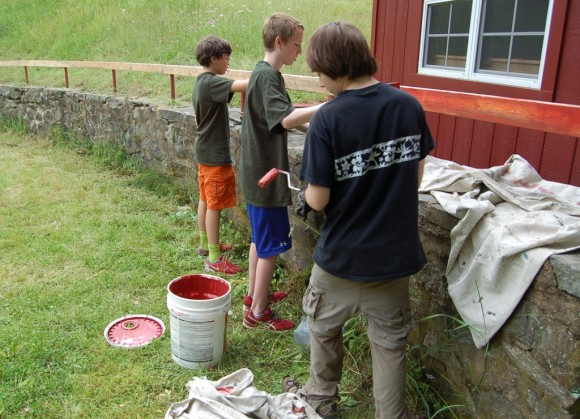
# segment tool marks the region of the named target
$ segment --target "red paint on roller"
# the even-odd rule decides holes
[[[265,187],[269,184],[282,172],[281,170],[276,168],[273,168],[268,172],[259,180],[258,184],[260,188],[264,188]]]

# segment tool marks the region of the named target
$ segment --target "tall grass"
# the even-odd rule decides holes
[[[243,70],[252,70],[256,62],[263,57],[261,30],[264,21],[272,12],[281,11],[291,14],[305,25],[304,48],[315,28],[330,21],[345,20],[357,25],[370,41],[372,9],[373,0],[296,0],[292,1],[272,0],[267,1],[245,0],[214,1],[204,0],[97,0],[93,1],[53,0],[1,0],[0,5],[0,60],[30,59],[41,60],[77,60],[139,62],[187,65],[198,65],[195,58],[195,48],[198,41],[207,35],[212,34],[228,39],[234,48],[229,68]],[[118,80],[119,94],[135,97],[143,96],[167,100],[169,88],[167,76],[138,73],[119,73]],[[111,75],[107,70],[69,70],[71,87],[96,92],[112,93]],[[60,87],[65,83],[62,69],[30,68],[30,84]],[[177,103],[186,103],[190,101],[193,78],[179,76],[176,87]],[[22,69],[0,67],[0,82],[24,82],[24,73]],[[282,68],[285,73],[304,75],[311,75],[303,56],[294,65]]]

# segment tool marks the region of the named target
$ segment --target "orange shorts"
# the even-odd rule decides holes
[[[198,164],[198,178],[200,194],[200,200],[205,201],[209,210],[221,210],[227,208],[231,208],[236,206],[236,182],[234,170],[232,166],[210,166]]]

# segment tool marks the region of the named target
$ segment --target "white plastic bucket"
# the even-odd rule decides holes
[[[171,281],[168,285],[167,305],[170,313],[170,330],[172,359],[179,365],[193,369],[215,366],[220,362],[226,346],[226,326],[228,312],[231,306],[231,285],[225,279],[214,276],[202,274],[194,274],[179,277]]]

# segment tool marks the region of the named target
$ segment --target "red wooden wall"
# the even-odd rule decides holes
[[[384,82],[400,82],[402,86],[411,86],[553,102],[580,105],[580,82],[576,81],[580,62],[580,0],[555,0],[543,81],[540,89],[527,89],[419,75],[417,69],[419,54],[423,5],[423,0],[374,0],[372,35],[371,45],[379,66],[377,77]],[[580,138],[573,137],[431,112],[427,112],[427,119],[436,141],[436,147],[432,155],[477,168],[484,168],[502,164],[513,154],[518,154],[528,160],[544,179],[580,186]]]

